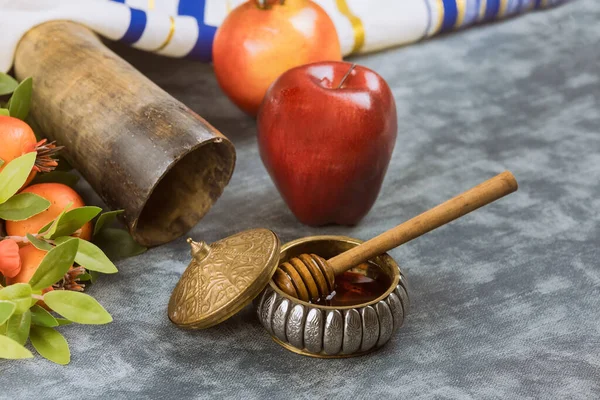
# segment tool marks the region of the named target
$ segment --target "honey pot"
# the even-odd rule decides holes
[[[324,358],[356,356],[370,352],[386,344],[397,330],[402,326],[410,307],[407,282],[397,263],[387,253],[374,258],[371,262],[362,264],[339,276],[337,280],[337,289],[332,299],[323,301],[337,304],[329,305],[309,303],[290,296],[279,289],[273,280],[255,303],[259,320],[276,342],[287,349],[300,354]],[[305,253],[315,253],[325,257],[332,257],[363,243],[359,240],[342,236],[312,236],[290,242],[282,246],[280,257],[281,263]]]
[[[312,236],[296,240],[281,246],[277,234],[267,229],[255,229],[235,234],[211,244],[189,240],[193,258],[174,290],[169,303],[169,319],[182,328],[199,329],[211,327],[231,317],[254,300],[259,320],[276,342],[289,350],[299,354],[323,358],[358,356],[384,346],[403,323],[410,309],[407,281],[396,262],[385,252],[445,224],[517,190],[518,185],[512,174],[507,171],[365,242],[344,236]]]

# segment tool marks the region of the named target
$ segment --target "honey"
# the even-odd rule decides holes
[[[371,302],[385,293],[389,288],[391,284],[391,279],[380,267],[373,263],[363,263],[335,277],[335,290],[326,298],[312,303],[327,306],[349,306]]]

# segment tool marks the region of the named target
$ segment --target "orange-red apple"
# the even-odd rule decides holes
[[[341,52],[339,40],[334,24],[326,13],[321,7],[309,0],[265,0],[263,6],[259,0],[251,0],[239,6],[232,11],[217,30],[213,44],[213,63],[217,80],[221,88],[233,102],[248,114],[256,115],[267,89],[275,79],[290,68],[319,61],[341,60]]]

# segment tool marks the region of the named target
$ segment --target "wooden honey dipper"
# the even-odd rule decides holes
[[[517,190],[518,184],[511,172],[506,171],[429,210],[353,248],[327,260],[315,254],[302,254],[283,263],[278,267],[273,277],[274,282],[285,293],[304,301],[314,301],[327,296],[335,290],[335,276],[341,274],[351,268],[388,251],[471,212]]]

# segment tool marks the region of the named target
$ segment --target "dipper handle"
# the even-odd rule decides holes
[[[388,251],[471,212],[477,209],[516,191],[518,187],[517,181],[511,172],[506,171],[417,216],[355,247],[328,260],[328,263],[336,276],[350,268]]]

